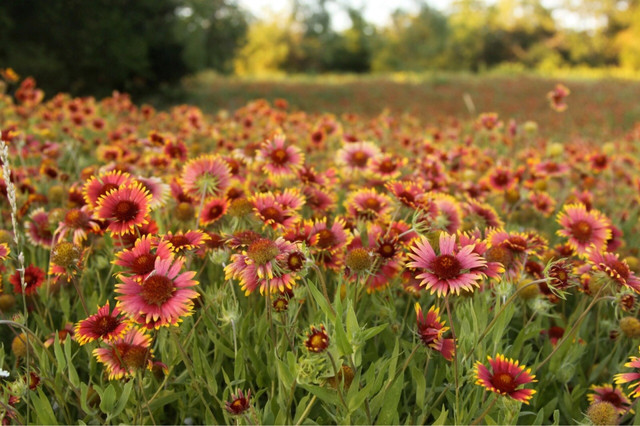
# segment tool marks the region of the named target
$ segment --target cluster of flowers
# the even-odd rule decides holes
[[[615,153],[615,143],[600,148],[580,144],[547,144],[544,156],[538,148],[514,148],[536,137],[531,127],[511,126],[504,133],[497,114],[480,115],[469,137],[459,122],[432,129],[426,137],[420,123],[382,115],[370,123],[347,116],[341,121],[331,115],[307,116],[302,113],[288,113],[282,100],[273,107],[263,100],[248,105],[231,116],[206,117],[196,107],[180,106],[166,112],[133,105],[127,96],[117,93],[102,101],[58,95],[44,103],[38,93],[13,99],[5,94],[1,100],[6,121],[1,136],[15,157],[30,159],[7,176],[20,191],[20,216],[31,245],[52,251],[48,271],[35,264],[9,274],[14,294],[26,293],[34,304],[38,295],[78,283],[85,264],[107,243],[116,251],[111,261],[118,270],[113,291],[114,307],[108,301],[94,314],[78,320],[71,336],[80,344],[99,342],[92,354],[105,366],[110,379],[129,377],[141,368],[167,368],[153,358],[151,330],[178,325],[186,316],[192,315],[200,297],[193,260],[206,263],[221,258],[226,280],[235,281],[249,298],[254,292],[272,297],[274,309],[285,309],[294,288],[311,273],[340,275],[345,282],[364,287],[368,293],[391,289],[409,298],[430,292],[433,304],[425,315],[416,303],[418,339],[450,361],[456,356],[455,336],[445,337],[449,331],[437,305],[451,297],[492,290],[498,280],[513,282],[523,294],[543,297],[553,305],[572,287],[594,296],[610,284],[615,284],[615,297],[624,311],[636,313],[636,293],[640,293],[637,254],[625,245],[620,223],[627,223],[631,204],[614,212],[597,196],[621,190],[634,195],[630,202],[636,204],[640,179],[630,171],[639,164],[635,156]],[[474,369],[478,385],[525,403],[531,399],[535,390],[522,388],[536,377],[518,362],[499,354],[489,358],[490,370],[479,361]],[[594,400],[618,401],[616,408],[627,411],[630,400],[618,389],[606,384],[593,389]],[[321,326],[312,328],[304,344],[311,353],[322,353],[330,344],[329,333]],[[231,413],[245,410],[251,394],[238,391],[227,408]],[[548,97],[559,111],[568,92],[560,86]],[[11,254],[5,232],[0,234],[0,260]],[[76,154],[96,151],[90,162]],[[639,380],[636,376],[622,375],[619,382]],[[37,90],[26,79],[20,89]],[[499,155],[502,148],[512,150],[513,155]]]

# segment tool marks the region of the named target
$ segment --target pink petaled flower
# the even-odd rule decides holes
[[[83,185],[83,195],[86,202],[92,209],[97,208],[99,198],[105,195],[109,192],[131,182],[132,179],[129,173],[124,173],[118,170],[117,170],[99,174],[98,176],[93,176]]]
[[[138,182],[112,190],[98,200],[98,206],[96,210],[96,216],[100,219],[109,221],[107,229],[114,235],[122,235],[132,230],[136,227],[148,222],[147,216],[150,210],[150,204],[151,196]]]
[[[505,191],[514,187],[516,183],[516,179],[512,172],[508,169],[500,166],[496,166],[489,174],[488,177],[488,181],[489,185],[493,190],[498,191]]]
[[[583,258],[588,256],[587,249],[593,244],[596,251],[601,251],[605,246],[607,241],[611,236],[611,231],[608,225],[608,219],[601,213],[596,210],[587,210],[583,204],[570,204],[564,206],[563,211],[557,215],[557,222],[564,228],[557,231],[558,235],[568,238],[569,245]]]
[[[221,157],[217,155],[203,155],[186,163],[182,171],[181,178],[182,187],[186,193],[198,199],[210,196],[223,197],[227,188],[229,187],[231,179],[231,175],[229,167],[226,161]]]
[[[485,228],[503,228],[504,223],[491,205],[472,199],[468,199],[464,207],[467,213],[473,217],[479,219],[479,225]],[[478,221],[472,219],[472,223],[476,224]]]
[[[143,325],[153,322],[155,329],[165,326],[176,325],[185,317],[192,314],[193,301],[199,294],[191,288],[199,283],[192,278],[196,275],[195,271],[180,272],[184,262],[180,257],[176,260],[156,258],[154,271],[144,279],[135,279],[127,277],[121,277],[122,283],[116,285],[118,305],[122,311],[135,321]]]
[[[9,254],[10,254],[10,250],[9,246],[5,243],[1,243],[0,246],[0,261],[6,260]]]
[[[606,252],[601,252],[595,249],[594,245],[587,251],[589,263],[593,265],[593,270],[601,271],[605,273],[620,285],[628,287],[637,293],[640,293],[640,281],[630,269],[625,260],[620,260],[618,254]]]
[[[109,301],[105,305],[99,308],[96,314],[92,315],[78,323],[75,328],[75,335],[77,342],[81,345],[100,339],[106,342],[111,342],[123,336],[129,328],[131,323],[126,320],[121,314],[120,310],[117,306],[110,312]]]
[[[168,198],[170,191],[170,186],[157,177],[137,177],[136,180],[141,184],[142,188],[148,192],[151,196],[149,204],[151,210],[153,210],[164,205]]]
[[[266,238],[261,238],[254,241],[248,246],[247,250],[239,254],[232,255],[230,264],[225,267],[225,279],[239,279],[242,290],[248,295],[259,288],[261,295],[266,288],[273,292],[283,292],[287,289],[291,289],[297,279],[297,275],[289,269],[288,261],[291,254],[299,251],[298,245],[287,241],[280,237],[274,241]]]
[[[104,364],[107,369],[109,380],[118,380],[125,377],[131,377],[137,370],[145,368],[151,370],[153,366],[153,350],[150,348],[151,344],[151,337],[137,328],[131,328],[126,334],[109,343],[107,348],[98,348],[93,351],[93,354],[99,362]]]
[[[611,403],[621,415],[629,411],[633,414],[633,410],[630,410],[632,403],[622,391],[621,389],[610,384],[600,385],[601,386],[593,385],[589,388],[593,391],[587,396],[590,403],[605,401]]]
[[[394,197],[407,207],[414,209],[421,205],[421,201],[425,190],[422,184],[412,181],[391,181],[384,186],[392,193]]]
[[[361,172],[366,170],[369,164],[370,160],[380,155],[380,149],[374,143],[361,141],[362,142],[350,143],[348,144],[338,151],[336,155],[338,162],[344,167],[347,172],[351,173],[359,171]]]
[[[263,162],[262,170],[271,177],[275,179],[285,178],[294,176],[297,170],[301,168],[304,162],[304,155],[298,147],[285,144],[285,136],[281,134],[277,134],[272,140],[265,141],[262,145],[258,153],[258,159]]]
[[[61,241],[68,233],[72,233],[74,244],[81,245],[87,237],[89,232],[96,232],[100,231],[100,227],[97,221],[92,216],[89,209],[89,206],[86,205],[81,208],[73,208],[68,211],[56,230],[55,235],[57,241]]]
[[[120,251],[116,254],[116,258],[113,263],[124,268],[123,274],[125,274],[144,279],[155,269],[155,263],[156,257],[165,260],[174,258],[173,247],[168,241],[158,241],[158,238],[150,235],[144,235],[136,241],[133,248]]]
[[[200,213],[200,225],[205,226],[212,224],[220,219],[224,216],[227,211],[228,205],[227,199],[223,198],[217,198],[213,197],[206,201],[202,208],[202,210]]]
[[[545,217],[549,217],[555,211],[555,207],[556,203],[553,197],[551,197],[548,193],[544,192],[531,192],[528,198],[538,212],[542,213]]]
[[[235,394],[233,392],[231,395],[231,401],[225,402],[225,408],[230,414],[238,416],[242,414],[248,410],[250,407],[251,390],[247,391],[246,396],[242,390],[238,389]]]
[[[53,233],[50,228],[49,219],[49,213],[45,212],[43,206],[31,212],[30,217],[31,221],[26,222],[27,237],[32,244],[40,246],[47,249],[51,248],[53,237]]]
[[[443,230],[450,234],[454,234],[460,229],[462,222],[462,212],[458,202],[451,196],[445,194],[435,193],[430,196],[431,201],[436,208],[437,212],[433,220],[432,226],[434,230]]]
[[[473,287],[479,287],[478,280],[482,279],[482,274],[477,269],[486,265],[486,261],[473,251],[475,245],[467,245],[463,247],[456,247],[456,236],[441,233],[439,240],[439,256],[434,250],[425,236],[411,248],[412,252],[407,255],[414,261],[406,263],[408,267],[417,269],[422,272],[415,277],[422,280],[420,284],[439,296],[447,296],[451,293],[459,294],[461,290],[473,291]]]
[[[478,255],[484,257],[486,252],[489,250],[487,243],[480,238],[480,233],[477,229],[475,232],[465,233],[459,233],[458,238],[460,246],[474,245],[473,253]],[[505,271],[504,267],[500,262],[486,260],[486,264],[483,266],[472,270],[480,273],[489,278],[499,278]]]
[[[637,369],[633,372],[616,374],[614,377],[615,384],[619,384],[630,383],[631,390],[629,394],[630,397],[635,398],[640,397],[640,358],[634,356],[630,356],[630,361],[624,364],[625,367]]]
[[[66,323],[64,328],[61,330],[53,332],[43,343],[46,348],[48,348],[55,343],[56,337],[60,342],[61,344],[65,342],[68,336],[73,340],[76,340],[75,331],[72,323]]]
[[[556,177],[561,176],[567,173],[570,169],[567,164],[560,164],[554,161],[550,160],[546,160],[540,162],[536,164],[534,169],[537,174],[544,176],[552,177]]]
[[[24,281],[25,287],[23,292],[27,295],[32,295],[36,293],[38,288],[44,283],[45,277],[45,272],[40,268],[32,264],[25,268],[24,273]],[[9,281],[13,286],[15,294],[23,294],[22,279],[19,271],[17,271],[9,277]]]
[[[295,209],[289,208],[282,204],[282,201],[289,205],[297,206],[300,204],[291,193],[276,195],[268,191],[267,193],[257,194],[249,198],[259,218],[263,221],[265,225],[269,226],[273,229],[288,228],[295,224],[300,218]]]
[[[368,293],[375,291],[381,291],[391,284],[401,270],[403,257],[403,252],[398,238],[392,234],[391,230],[388,231],[377,224],[369,225],[366,233],[367,237],[367,246],[364,248],[362,238],[357,234],[348,246],[347,252],[360,248],[368,249],[371,252],[375,259],[365,278],[365,285]],[[358,274],[351,274],[351,278],[354,282]]]
[[[559,112],[566,111],[567,105],[563,100],[570,94],[570,90],[565,86],[561,84],[557,84],[555,88],[547,94],[547,99],[549,100],[551,108]]]
[[[387,195],[378,193],[373,187],[369,189],[360,189],[349,194],[344,204],[350,217],[357,219],[370,220],[380,220],[384,219],[391,209],[392,201]]]
[[[535,375],[531,375],[531,369],[526,369],[526,367],[520,366],[518,362],[498,354],[494,360],[488,355],[488,360],[491,367],[491,371],[479,361],[476,362],[475,367],[476,384],[477,384],[492,392],[511,397],[513,399],[528,404],[533,395],[537,392],[532,389],[517,388],[520,386],[529,383],[536,382]]]
[[[434,306],[432,306],[425,316],[420,305],[416,302],[415,307],[419,337],[423,344],[428,347],[441,353],[446,360],[451,361],[455,350],[455,344],[454,339],[444,339],[444,334],[449,328],[445,326],[439,315],[439,309]]]
[[[209,235],[202,231],[198,230],[189,230],[185,232],[180,231],[175,233],[169,232],[161,238],[164,241],[168,241],[171,245],[173,251],[179,255],[184,255],[190,251],[199,249],[204,246],[209,239]]]
[[[385,182],[390,180],[399,178],[401,175],[401,168],[408,162],[407,158],[392,154],[386,153],[379,156],[373,157],[370,162],[368,169],[368,174],[373,181],[374,182]]]

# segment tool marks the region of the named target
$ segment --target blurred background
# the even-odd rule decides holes
[[[2,0],[0,4],[0,65],[13,68],[21,76],[33,75],[49,95],[63,90],[72,94],[105,96],[115,89],[141,94],[177,85],[185,76],[206,75],[271,76],[284,75],[353,74],[448,71],[479,73],[490,71],[551,73],[557,70],[599,69],[632,74],[640,69],[640,0],[501,0],[489,1],[471,0],[395,1],[373,0],[44,0]]]

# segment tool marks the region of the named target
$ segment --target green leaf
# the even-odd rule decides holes
[[[320,308],[331,321],[335,321],[336,315],[332,311],[329,304],[322,293],[318,289],[315,285],[311,280],[307,279],[307,285],[314,299]]]
[[[72,345],[71,339],[66,339],[64,343],[64,350],[68,364],[68,373],[69,379],[72,385],[77,388],[79,386],[80,382],[78,375],[73,362],[73,358],[71,354],[71,343]]]
[[[384,401],[380,413],[376,422],[378,424],[398,424],[399,420],[399,415],[397,410],[399,401],[402,394],[404,381],[402,373],[384,396]]]
[[[431,424],[434,426],[438,426],[445,425],[448,418],[448,410],[446,410],[444,405],[443,404],[442,409],[442,410],[440,414],[436,420]]]
[[[52,408],[46,395],[43,392],[39,386],[37,395],[33,392],[31,399],[35,408],[34,412],[36,417],[36,423],[40,424],[44,424],[57,425],[58,423]]]
[[[100,406],[101,411],[107,415],[111,415],[116,401],[116,392],[113,384],[109,384],[107,388],[103,392],[101,401]]]
[[[335,329],[336,341],[337,347],[343,356],[347,356],[353,354],[353,349],[349,339],[344,329],[343,323],[341,315],[337,315],[335,319]]]
[[[125,384],[117,404],[113,410],[110,416],[114,417],[120,414],[124,409],[129,400],[132,389],[135,380],[131,380]],[[142,402],[141,400],[136,403],[141,404]]]
[[[287,364],[280,359],[276,359],[277,368],[278,372],[278,377],[285,389],[290,389],[294,383],[295,377]]]
[[[336,391],[331,390],[331,391],[314,385],[302,384],[301,387],[316,396],[323,401],[332,405],[338,405],[339,401],[337,397]]]
[[[374,337],[378,334],[382,332],[388,325],[389,324],[383,324],[368,329],[364,331],[362,337],[364,341],[368,340]]]
[[[62,350],[59,338],[56,335],[54,342],[54,352],[57,364],[59,371],[63,371],[66,367],[66,359]]]

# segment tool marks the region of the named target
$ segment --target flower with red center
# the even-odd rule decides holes
[[[459,294],[461,290],[473,291],[474,286],[479,287],[478,280],[482,279],[482,274],[477,269],[486,265],[486,261],[473,251],[475,245],[468,245],[461,247],[456,247],[456,236],[441,233],[439,240],[439,255],[435,252],[427,238],[423,237],[421,241],[414,243],[408,256],[413,260],[406,265],[421,272],[416,278],[421,280],[421,285],[430,290],[431,294],[435,293],[439,296],[447,296],[451,293]]]
[[[121,235],[114,239],[114,243],[117,247],[128,248],[132,248],[138,240],[140,238],[147,235],[157,235],[159,231],[159,228],[157,224],[154,220],[149,220],[148,223],[143,224],[135,227],[131,230]]]
[[[93,209],[97,208],[99,199],[111,191],[132,182],[131,174],[117,170],[113,170],[105,173],[102,173],[97,176],[93,176],[84,184],[82,192],[84,199],[89,206]]]
[[[198,230],[190,230],[186,232],[177,232],[174,234],[170,232],[163,236],[162,240],[170,243],[174,252],[180,255],[185,255],[188,251],[197,250],[204,246],[209,238],[209,235],[202,231]]]
[[[106,342],[111,342],[123,336],[130,327],[130,322],[123,317],[120,310],[117,306],[111,312],[108,300],[105,305],[98,308],[97,313],[79,322],[75,328],[75,337],[77,342],[81,345],[100,339]]]
[[[532,204],[536,211],[540,212],[543,216],[548,217],[555,211],[556,202],[548,193],[544,192],[530,192],[528,199]]]
[[[122,235],[132,230],[136,227],[148,222],[147,216],[150,210],[150,205],[151,195],[137,182],[112,190],[101,197],[98,201],[98,206],[96,210],[96,216],[100,219],[108,221],[108,225],[107,229],[114,235]]]
[[[417,318],[418,334],[420,339],[424,345],[441,353],[446,360],[451,361],[455,350],[455,343],[453,339],[444,339],[444,333],[449,329],[444,324],[439,315],[439,309],[434,306],[432,306],[425,316],[419,304],[415,303],[415,309]]]
[[[183,168],[181,176],[182,187],[186,193],[196,198],[208,197],[209,196],[221,197],[225,195],[226,189],[230,186],[231,174],[227,163],[220,155],[203,155],[186,163]]]
[[[588,256],[587,249],[593,244],[596,251],[601,251],[605,246],[607,241],[611,236],[611,231],[608,225],[608,219],[601,213],[596,210],[587,210],[583,204],[569,204],[564,206],[563,211],[558,214],[557,221],[563,228],[557,231],[557,235],[568,238],[569,245],[583,258]]]
[[[635,398],[640,397],[640,358],[634,356],[630,356],[630,361],[624,364],[624,366],[629,368],[633,368],[636,370],[633,372],[616,374],[614,377],[615,384],[619,384],[630,383],[631,390],[629,394],[630,397]]]
[[[200,215],[200,225],[205,226],[212,224],[220,219],[224,216],[227,211],[228,205],[227,199],[223,198],[212,198],[207,200],[203,206]]]
[[[143,189],[151,195],[149,205],[151,210],[153,210],[164,205],[168,199],[170,188],[168,184],[162,182],[161,178],[155,177],[137,177],[135,180],[140,183]]]
[[[473,224],[482,229],[487,228],[503,228],[504,223],[491,205],[477,201],[478,200],[470,199],[465,203],[464,208],[472,224]]]
[[[479,361],[476,362],[475,367],[476,384],[477,384],[492,392],[511,397],[513,399],[528,404],[533,395],[537,392],[532,389],[519,388],[519,386],[536,381],[535,376],[531,374],[531,370],[519,365],[518,361],[507,358],[499,353],[494,360],[488,355],[488,360],[491,367],[491,371]]]
[[[540,255],[546,247],[546,242],[536,235],[526,233],[510,232],[500,229],[494,229],[488,233],[486,238],[489,248],[485,254],[485,257],[488,262],[500,262],[504,267],[507,277],[513,278],[522,272],[525,260],[529,255]]]
[[[429,203],[435,207],[435,214],[431,225],[433,230],[443,230],[450,234],[456,233],[460,228],[462,224],[462,210],[457,200],[453,197],[445,194],[437,193],[428,195]]]
[[[155,269],[155,262],[156,258],[160,258],[164,260],[173,259],[173,246],[167,241],[158,241],[157,237],[148,235],[144,235],[136,241],[134,246],[130,249],[126,249],[121,251],[116,254],[116,258],[113,263],[124,268],[122,274],[130,275],[144,279]]]
[[[561,84],[557,84],[555,88],[547,94],[547,99],[549,100],[551,108],[559,112],[566,111],[567,105],[564,101],[566,97],[570,94],[570,90],[565,86]]]
[[[249,410],[250,406],[251,390],[247,391],[245,396],[242,390],[238,389],[235,394],[231,393],[231,401],[225,402],[225,408],[229,413],[233,415],[238,416],[244,413]]]
[[[103,347],[95,349],[92,353],[100,363],[104,363],[107,370],[109,380],[117,380],[127,377],[131,377],[138,370],[145,368],[152,369],[153,365],[153,350],[150,348],[151,344],[151,337],[136,327],[130,329],[123,335],[109,342],[106,348]]]
[[[49,213],[45,212],[43,207],[36,209],[29,215],[30,221],[26,222],[27,237],[32,244],[48,249],[51,248],[53,237],[53,233],[51,230],[49,220]]]
[[[516,179],[512,172],[508,169],[504,167],[497,166],[490,172],[487,178],[490,187],[495,191],[506,191],[514,187],[516,183]]]
[[[261,295],[267,288],[272,292],[278,291],[283,292],[287,289],[291,289],[298,276],[288,268],[288,261],[291,254],[299,251],[298,245],[287,241],[280,237],[274,241],[266,238],[260,238],[250,243],[246,250],[239,254],[232,255],[230,264],[225,267],[225,279],[239,279],[242,290],[248,295],[259,288]]]
[[[503,122],[498,119],[498,114],[492,112],[490,113],[482,113],[478,118],[478,124],[483,128],[489,131],[503,127]]]
[[[632,403],[622,391],[622,390],[614,385],[607,384],[603,385],[592,385],[590,388],[592,392],[587,395],[587,397],[590,403],[603,401],[611,403],[617,410],[619,414],[623,414],[629,411],[633,414],[633,410],[630,410]]]
[[[10,249],[8,245],[5,243],[0,243],[0,261],[6,260],[10,253]]]
[[[304,344],[309,352],[317,353],[321,353],[325,351],[329,346],[329,336],[326,330],[324,325],[321,324],[318,329],[317,327],[311,325],[310,330],[307,334]]]
[[[399,178],[402,172],[402,167],[408,162],[407,158],[392,154],[386,153],[372,158],[367,171],[367,175],[375,182],[384,182]]]
[[[142,325],[152,323],[156,329],[164,326],[177,325],[184,317],[192,314],[193,301],[199,294],[191,288],[199,284],[193,278],[197,272],[191,271],[180,273],[184,263],[183,259],[162,259],[158,257],[155,261],[154,271],[143,279],[139,278],[121,277],[122,283],[116,285],[115,292],[120,295],[115,298],[119,301],[118,307],[133,320]]]
[[[263,143],[258,153],[258,159],[263,162],[262,170],[269,176],[275,179],[287,178],[295,175],[296,171],[300,169],[304,162],[304,155],[298,147],[285,144],[285,136],[281,134],[276,134],[272,140],[268,140]]]
[[[570,171],[570,167],[566,164],[558,164],[557,162],[550,160],[546,160],[540,162],[535,165],[534,169],[537,175],[551,177],[558,177],[563,175]]]
[[[66,323],[64,328],[61,330],[53,332],[42,344],[47,348],[54,344],[57,338],[62,345],[66,340],[68,336],[74,341],[76,340],[74,327],[72,323]]]
[[[32,264],[25,268],[24,273],[24,281],[25,287],[23,292],[27,295],[31,295],[35,294],[38,288],[44,283],[45,277],[45,272],[40,268]],[[9,277],[9,282],[13,285],[15,294],[22,294],[23,290],[20,271],[17,271]]]
[[[421,204],[421,200],[425,191],[424,186],[415,181],[392,181],[385,184],[385,186],[397,200],[406,206],[413,209],[417,208]]]
[[[625,260],[620,260],[618,254],[606,252],[597,251],[593,245],[592,247],[586,251],[589,257],[588,260],[594,270],[603,272],[608,276],[614,280],[617,284],[628,287],[637,293],[640,293],[640,281],[630,269]]]
[[[363,189],[355,191],[349,194],[344,204],[349,215],[353,218],[361,219],[369,221],[376,220],[382,220],[387,216],[391,209],[392,201],[387,195],[378,193],[373,187],[369,189]]]
[[[259,219],[267,226],[269,226],[273,229],[286,228],[290,227],[297,222],[300,218],[297,212],[293,209],[286,207],[278,200],[280,197],[268,191],[267,193],[257,194],[249,198]],[[281,200],[297,206],[299,203],[287,197]]]
[[[365,171],[368,167],[370,161],[374,158],[380,155],[380,150],[377,145],[371,142],[360,141],[355,143],[349,143],[337,152],[336,156],[338,163],[340,163],[348,173],[359,172]]]
[[[80,208],[72,208],[67,211],[64,217],[63,221],[59,222],[59,226],[56,230],[55,235],[58,241],[63,239],[68,233],[72,233],[74,244],[81,245],[86,239],[89,232],[93,232],[96,233],[100,231],[100,226],[90,213],[89,206],[86,205]]]
[[[476,231],[468,233],[459,233],[458,236],[459,245],[464,246],[473,245],[474,247],[473,252],[484,258],[489,249],[488,243],[481,239],[479,230]],[[492,261],[485,257],[486,264],[481,267],[472,269],[472,270],[480,273],[489,278],[499,278],[505,271],[504,267],[500,262]]]

